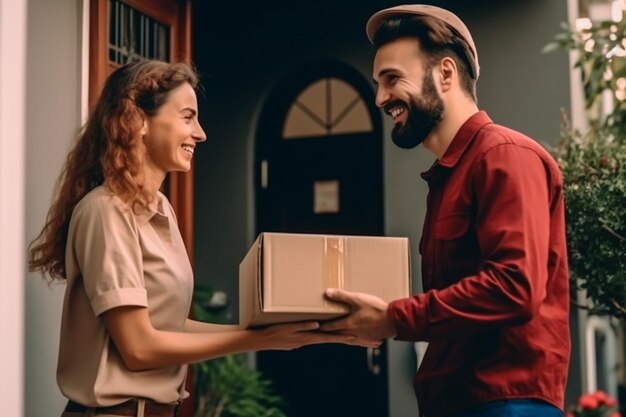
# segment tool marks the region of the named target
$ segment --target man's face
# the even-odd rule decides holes
[[[444,103],[439,95],[430,69],[425,70],[417,39],[407,38],[401,38],[383,45],[378,49],[374,62],[374,81],[378,86],[376,104],[392,117],[395,125],[392,134],[393,143],[402,148],[409,149],[417,146],[423,142],[439,124],[442,119],[444,108]]]

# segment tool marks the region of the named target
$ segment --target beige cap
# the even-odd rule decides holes
[[[476,47],[470,32],[467,27],[460,18],[451,12],[442,8],[430,5],[416,4],[411,5],[403,5],[381,10],[372,15],[368,21],[366,27],[366,32],[369,40],[372,42],[375,34],[383,20],[393,15],[406,14],[423,15],[435,17],[443,21],[458,31],[468,44],[473,55],[476,71],[476,78],[478,78],[480,71]]]

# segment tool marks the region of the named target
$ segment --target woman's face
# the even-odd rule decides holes
[[[157,111],[156,115],[147,117],[144,127],[144,141],[146,148],[146,161],[148,170],[155,175],[164,177],[168,172],[177,171],[188,171],[191,167],[191,163],[196,145],[206,140],[206,136],[198,120],[198,108],[196,94],[190,84],[186,83],[170,92],[167,100]]]

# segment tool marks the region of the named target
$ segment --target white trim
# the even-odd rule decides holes
[[[616,345],[616,340],[615,333],[610,324],[609,319],[592,316],[586,320],[584,336],[585,338],[585,355],[587,367],[586,380],[586,388],[585,392],[593,392],[597,390],[599,385],[607,391],[610,396],[617,398],[617,380],[615,368],[617,368],[615,359],[616,355],[615,349]],[[602,369],[601,375],[605,378],[602,382],[598,380],[598,365],[596,359],[597,357],[596,334],[603,335],[605,339],[602,347],[602,354],[600,355],[605,361],[605,369]]]
[[[24,209],[25,159],[25,117],[26,31],[27,13],[26,0],[0,1],[0,90],[2,94],[0,98],[0,305],[0,332],[3,336],[3,356],[2,379],[7,382],[3,384],[3,395],[2,414],[9,416],[23,416],[23,346],[24,309],[25,249]]]
[[[80,116],[81,124],[86,123],[89,110],[89,41],[90,19],[90,0],[79,0],[79,13],[82,12],[82,18],[81,27],[79,32],[81,33],[79,57],[81,66],[79,70],[81,75],[80,98]]]
[[[585,105],[584,94],[580,69],[573,67],[578,58],[578,53],[575,51],[569,51],[570,75],[570,115],[572,126],[577,129],[585,130],[587,126],[587,121],[585,113]],[[581,308],[577,308],[575,313],[577,317],[576,323],[578,328],[577,346],[581,349],[578,358],[572,358],[572,362],[577,359],[580,371],[581,385],[581,392],[589,392],[590,388],[588,383],[589,379],[589,364],[586,359],[588,354],[586,332],[586,325],[588,317],[587,311]],[[568,0],[568,20],[572,28],[577,27],[576,22],[579,16],[579,0]],[[586,293],[584,290],[579,290],[576,295],[578,304],[583,305],[587,304]]]
[[[570,69],[570,98],[571,102],[570,111],[571,119],[573,127],[579,129],[584,130],[587,126],[587,121],[585,113],[585,105],[584,92],[582,82],[582,77],[579,69],[573,67],[578,58],[578,52],[573,50],[569,52]],[[576,28],[576,21],[579,16],[579,0],[568,0],[568,19],[571,27]]]

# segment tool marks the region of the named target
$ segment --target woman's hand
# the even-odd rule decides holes
[[[295,323],[279,324],[256,330],[250,330],[255,333],[260,337],[261,348],[258,350],[290,350],[313,344],[336,343],[373,348],[379,347],[382,342],[381,340],[369,340],[352,335],[319,331],[320,325],[316,322],[299,322]]]
[[[303,322],[273,325],[261,329],[239,330],[237,326],[223,326],[208,324],[186,322],[187,331],[178,332],[159,330],[153,327],[146,307],[128,306],[114,308],[103,313],[102,317],[109,333],[123,361],[128,368],[135,371],[177,365],[210,359],[235,353],[263,350],[289,350],[308,345],[326,343],[339,343],[367,347],[378,347],[382,340],[371,340],[350,334],[323,332],[319,330],[320,326],[318,322]]]

